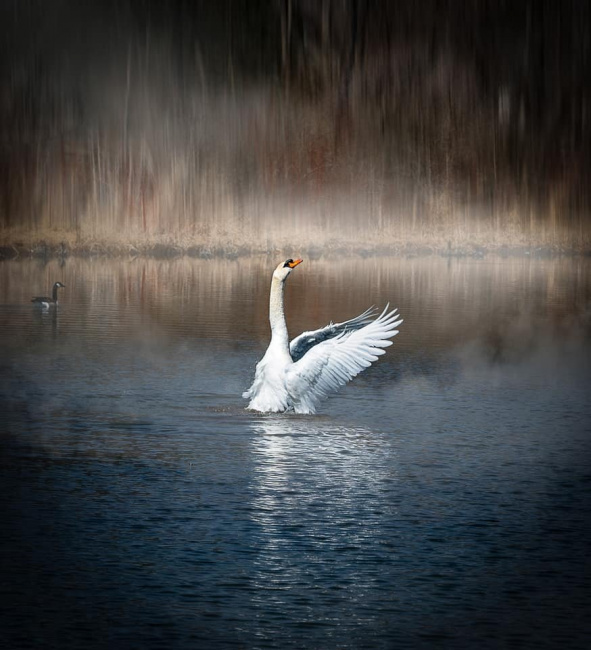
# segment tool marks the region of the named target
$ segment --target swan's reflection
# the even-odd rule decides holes
[[[396,518],[396,455],[385,434],[360,427],[349,427],[318,418],[271,416],[261,418],[252,424],[256,434],[252,440],[252,452],[254,464],[251,513],[258,527],[257,580],[261,588],[281,591],[319,581],[328,589],[336,582],[350,590],[362,589],[366,580],[356,567],[378,545],[385,534],[385,522]],[[351,557],[345,572],[335,571],[335,562],[344,556]]]
[[[252,450],[256,461],[258,485],[263,490],[271,491],[285,487],[291,489],[304,477],[309,481],[317,482],[336,474],[347,483],[358,481],[373,483],[380,479],[379,469],[382,461],[389,448],[384,434],[367,428],[332,423],[327,419],[280,415],[263,417],[251,425],[257,435],[253,437]]]

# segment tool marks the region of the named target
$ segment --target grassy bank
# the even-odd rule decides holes
[[[562,245],[533,243],[516,244],[512,242],[491,244],[487,241],[473,242],[431,241],[427,240],[413,241],[405,240],[385,242],[370,242],[329,240],[321,245],[311,242],[302,243],[286,242],[282,245],[275,243],[264,244],[234,243],[180,243],[167,241],[126,243],[103,241],[72,241],[55,233],[54,237],[26,240],[18,236],[11,242],[4,241],[0,246],[0,259],[39,258],[94,257],[147,257],[165,259],[185,256],[204,259],[222,258],[233,259],[256,255],[271,255],[275,257],[303,256],[314,259],[334,259],[342,257],[399,256],[417,256],[434,255],[454,257],[482,257],[488,255],[506,257],[520,256],[543,257],[568,256],[591,256],[591,246],[585,248],[566,243]]]

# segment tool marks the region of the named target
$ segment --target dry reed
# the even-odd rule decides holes
[[[583,148],[572,143],[568,156],[550,169],[546,159],[539,161],[523,118],[510,86],[499,81],[494,91],[483,92],[475,63],[440,38],[436,47],[425,42],[425,26],[417,28],[417,12],[351,1],[357,20],[351,32],[350,15],[334,3],[319,3],[313,9],[297,2],[280,5],[267,21],[278,37],[269,47],[279,64],[276,79],[253,79],[240,64],[232,41],[228,45],[225,81],[214,77],[208,50],[194,33],[185,38],[181,54],[169,31],[148,25],[142,32],[133,18],[133,2],[123,3],[117,30],[106,31],[108,49],[100,63],[88,52],[80,70],[93,75],[84,79],[64,67],[64,57],[45,70],[36,68],[41,50],[19,79],[14,56],[12,82],[6,87],[3,118],[0,245],[21,250],[212,255],[304,250],[312,254],[435,251],[451,253],[496,250],[580,252],[591,250],[589,186],[577,167]],[[577,113],[571,128],[578,133],[581,118]],[[397,18],[403,27],[380,26]]]

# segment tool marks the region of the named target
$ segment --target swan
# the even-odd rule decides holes
[[[54,283],[52,290],[52,296],[51,298],[43,296],[41,298],[40,296],[32,298],[31,302],[32,302],[44,309],[48,309],[52,305],[58,306],[58,289],[66,287],[60,281]]]
[[[389,311],[389,305],[376,317],[377,311],[372,307],[351,320],[326,326],[317,330],[304,332],[289,343],[284,311],[284,291],[285,283],[291,272],[304,260],[300,259],[288,259],[277,266],[272,275],[269,312],[271,331],[271,341],[265,354],[256,367],[254,380],[250,388],[243,393],[243,398],[251,400],[246,409],[262,412],[277,412],[292,411],[303,414],[313,414],[321,401],[368,367],[392,344],[391,338],[398,334],[396,327],[403,322],[396,309]]]

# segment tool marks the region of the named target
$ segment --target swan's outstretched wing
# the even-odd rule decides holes
[[[292,340],[290,344],[290,353],[294,363],[300,359],[313,347],[329,339],[334,338],[349,332],[349,333],[364,327],[373,321],[376,314],[376,308],[372,306],[357,317],[341,323],[332,323],[322,328],[312,331],[307,331]]]
[[[380,316],[365,326],[349,332],[345,331],[335,338],[328,339],[310,349],[308,353],[288,369],[286,375],[286,387],[294,402],[295,410],[302,413],[314,413],[318,403],[329,394],[335,391],[377,360],[392,343],[389,339],[399,333],[396,327],[403,322],[397,313],[397,309],[388,312],[388,305]]]

